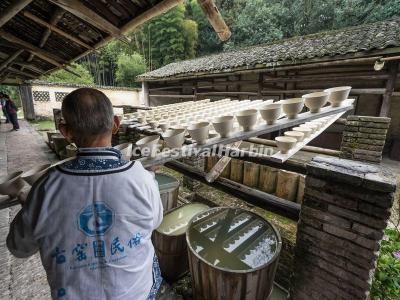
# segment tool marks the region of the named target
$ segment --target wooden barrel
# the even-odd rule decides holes
[[[257,164],[250,162],[245,161],[244,163],[243,174],[243,184],[249,187],[255,188],[258,187],[259,179],[260,166]]]
[[[193,297],[197,300],[221,299],[238,300],[247,300],[270,299],[282,244],[280,235],[273,225],[258,215],[242,209],[234,208],[219,208],[210,209],[195,216],[188,226],[186,237],[188,245],[189,265],[192,278]]]
[[[231,166],[231,162],[229,162],[224,169],[220,176],[228,179],[230,178]]]
[[[304,197],[305,187],[305,180],[306,176],[304,175],[300,175],[299,177],[299,181],[297,195],[296,202],[298,203],[302,203]]]
[[[259,185],[259,189],[264,192],[272,194],[273,193],[275,193],[276,189],[276,185],[278,169],[266,166],[261,165],[260,168]]]
[[[158,184],[161,199],[163,206],[164,212],[176,207],[177,206],[179,190],[180,182],[175,178],[169,175],[161,173],[157,173],[155,177],[156,180]]]
[[[279,170],[277,180],[276,196],[290,201],[295,201],[296,199],[297,191],[298,189],[299,175],[300,174],[292,172],[283,170]]]
[[[200,203],[194,203],[181,206],[168,211],[165,213],[163,221],[158,229],[153,232],[152,236],[152,240],[159,263],[163,278],[169,282],[175,281],[189,270],[187,252],[187,245],[185,235],[187,224],[193,216],[200,212],[208,209],[208,206]]]
[[[243,183],[243,168],[244,162],[241,160],[236,159],[232,159],[231,162],[231,167],[230,178],[231,180],[239,183]]]
[[[218,161],[219,160],[218,156],[213,155],[208,157],[207,156],[207,161],[206,172],[209,172],[215,165]]]

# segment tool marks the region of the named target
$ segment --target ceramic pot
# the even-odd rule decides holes
[[[297,116],[302,110],[304,106],[304,99],[302,98],[289,98],[291,99],[287,99],[279,101],[282,105],[282,109],[285,114],[286,114],[288,119],[293,119],[297,118]]]
[[[311,113],[318,113],[323,106],[327,103],[329,95],[329,93],[325,92],[317,92],[308,94],[302,96],[303,99],[304,97],[305,106],[309,109]]]
[[[200,145],[205,144],[208,138],[209,134],[209,123],[207,122],[198,122],[200,123],[195,123],[190,125],[187,129],[191,137]]]
[[[332,107],[337,107],[341,106],[342,102],[348,99],[348,97],[350,93],[352,87],[350,86],[340,86],[342,87],[338,87],[330,88],[323,91],[329,93],[328,103],[329,102],[330,102]]]
[[[312,129],[307,127],[295,127],[291,130],[301,132],[304,134],[304,138],[306,138],[310,136],[312,132]]]
[[[163,132],[167,131],[169,127],[169,123],[167,122],[163,122],[159,124],[159,126]]]
[[[170,129],[163,133],[162,136],[167,146],[168,147],[173,149],[182,147],[183,144],[185,140],[185,129]]]
[[[139,116],[137,119],[139,123],[143,124],[144,122],[145,124],[146,119],[147,118],[143,116]]]
[[[282,136],[280,136],[275,138],[276,143],[278,148],[282,154],[285,154],[296,145],[297,141],[297,139],[292,137]]]
[[[244,131],[250,131],[253,129],[257,122],[257,113],[258,113],[256,109],[249,109],[247,110],[243,110],[237,113],[236,116],[237,119],[239,124],[242,126]]]
[[[281,114],[282,106],[282,104],[280,103],[271,103],[273,104],[268,104],[264,106],[262,106],[259,110],[262,117],[267,123],[269,125],[270,125],[274,124]]]
[[[42,164],[44,165],[37,166],[25,172],[21,175],[21,178],[30,185],[32,186],[43,174],[44,175],[51,165],[52,164]]]
[[[132,154],[132,143],[125,143],[121,144],[114,146],[114,148],[120,151],[122,155],[122,159],[127,160],[125,161],[130,161]]]
[[[233,129],[234,117],[232,116],[221,116],[223,117],[218,117],[213,120],[212,123],[214,128],[216,132],[218,132],[222,139],[230,136]]]
[[[299,142],[303,141],[304,137],[304,133],[303,132],[295,131],[287,131],[283,134],[286,136],[296,138],[298,142]]]
[[[137,141],[136,144],[140,149],[142,154],[142,156],[150,158],[152,158],[156,156],[156,151],[158,147],[158,142],[161,136],[157,135],[150,135],[152,136],[147,136]]]
[[[14,197],[18,195],[22,189],[24,185],[24,181],[21,178],[22,171],[17,171],[19,172],[15,172],[8,175],[2,176],[0,178],[0,194],[4,195],[8,195],[12,197]]]

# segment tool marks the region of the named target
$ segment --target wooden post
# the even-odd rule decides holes
[[[231,169],[230,178],[231,180],[236,182],[241,183],[243,182],[243,167],[244,163],[242,160],[236,159],[232,159],[231,162]]]
[[[142,90],[143,98],[143,102],[142,104],[146,106],[150,106],[149,96],[148,83],[144,81],[142,81]]]
[[[10,5],[9,5],[5,8],[0,16],[0,28],[11,19],[20,11],[32,2],[34,0],[13,0]]]
[[[389,78],[387,81],[386,85],[386,89],[382,99],[382,103],[380,112],[379,116],[382,117],[389,117],[390,115],[391,97],[393,93],[395,87],[399,64],[398,61],[394,61],[396,62],[391,62],[388,67],[389,71]]]
[[[277,180],[276,196],[290,201],[295,201],[298,188],[299,174],[297,173],[287,171],[283,170],[279,170]]]
[[[230,178],[231,168],[231,162],[229,162],[224,169],[220,176],[225,177],[223,178],[228,178],[228,179]]]
[[[243,180],[243,184],[249,187],[255,188],[258,187],[260,166],[257,164],[250,162],[244,162]]]
[[[275,193],[276,189],[276,185],[278,169],[262,165],[260,166],[259,185],[259,189],[264,192],[272,194],[273,193]]]
[[[20,85],[19,88],[20,95],[24,114],[24,118],[28,120],[34,120],[35,118],[34,104],[33,103],[31,86],[29,85]]]
[[[200,5],[204,13],[219,37],[221,41],[225,41],[229,39],[231,36],[231,32],[225,22],[217,7],[214,2],[214,0],[197,0]]]

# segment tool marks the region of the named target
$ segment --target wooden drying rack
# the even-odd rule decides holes
[[[161,165],[180,158],[198,154],[211,149],[219,144],[228,144],[280,130],[291,128],[309,121],[316,120],[325,117],[330,116],[329,120],[318,130],[309,137],[298,143],[286,154],[278,152],[270,156],[271,161],[283,163],[291,157],[319,135],[338,119],[346,112],[353,109],[354,99],[347,99],[338,107],[327,106],[322,108],[318,113],[305,112],[298,115],[297,119],[289,119],[285,117],[280,119],[273,125],[260,125],[253,130],[247,131],[234,132],[230,137],[224,138],[217,137],[211,138],[203,145],[197,145],[196,143],[186,144],[180,149],[176,149],[169,151],[163,151],[152,159],[144,158],[137,159],[142,162],[144,167],[149,167],[157,165]],[[130,128],[134,128],[138,131],[148,134],[161,134],[161,130],[151,130],[149,126],[134,125]],[[188,140],[189,143],[192,141]]]

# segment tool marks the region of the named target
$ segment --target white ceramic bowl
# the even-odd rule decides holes
[[[43,174],[45,174],[51,165],[52,164],[42,164],[44,165],[37,166],[21,174],[21,178],[30,185],[32,186]]]
[[[121,153],[124,160],[130,161],[132,154],[132,143],[125,143],[121,144],[114,146],[114,148],[119,150]]]
[[[283,134],[286,136],[296,138],[298,142],[299,142],[303,141],[304,137],[304,133],[299,131],[287,131]]]
[[[19,172],[15,172],[8,175],[2,176],[0,178],[0,194],[4,195],[8,195],[12,197],[14,197],[18,195],[22,189],[24,185],[24,181],[21,178],[22,171],[17,171]]]
[[[162,136],[167,146],[168,147],[173,149],[182,147],[183,144],[185,140],[185,129],[170,129],[163,133]]]
[[[142,154],[142,156],[150,158],[152,158],[156,156],[156,151],[158,147],[158,142],[161,136],[157,135],[150,135],[152,136],[147,136],[137,141],[136,144],[140,149]]]
[[[281,114],[282,108],[282,104],[280,103],[271,103],[273,104],[268,104],[264,106],[260,107],[259,111],[262,117],[267,123],[269,125],[270,125],[274,124]]]
[[[236,118],[238,122],[243,128],[244,131],[250,131],[253,129],[257,122],[257,117],[258,111],[255,109],[246,109],[248,110],[243,110],[239,112],[236,114]]]
[[[291,99],[287,99],[279,101],[282,105],[282,109],[285,114],[286,114],[288,119],[293,119],[297,118],[297,116],[302,110],[304,106],[304,99],[302,98],[289,98]]]
[[[230,136],[233,130],[234,118],[233,116],[221,116],[223,117],[218,117],[213,119],[212,123],[215,130],[217,132],[220,134],[221,138],[225,138]]]
[[[311,113],[318,113],[323,106],[327,103],[329,95],[329,93],[325,92],[317,92],[308,94],[302,96],[304,99],[305,106],[309,109]]]
[[[301,132],[304,134],[304,138],[305,138],[309,137],[312,133],[313,132],[311,128],[307,127],[295,127],[291,130]]]
[[[166,132],[168,130],[169,126],[169,122],[161,122],[159,125],[159,126],[163,132]]]
[[[292,137],[282,136],[278,136],[280,137],[276,137],[275,140],[277,144],[277,146],[281,153],[284,154],[288,153],[290,149],[291,149],[296,145],[297,141],[297,139]]]
[[[208,138],[209,134],[209,123],[207,122],[198,122],[200,123],[196,123],[189,125],[189,127],[187,129],[191,137],[200,145],[205,144]]]
[[[341,106],[341,105],[344,100],[347,100],[350,93],[352,87],[350,86],[343,86],[339,87],[335,87],[324,90],[324,92],[330,93],[329,94],[328,102],[330,102],[332,106],[333,107],[337,107]]]

